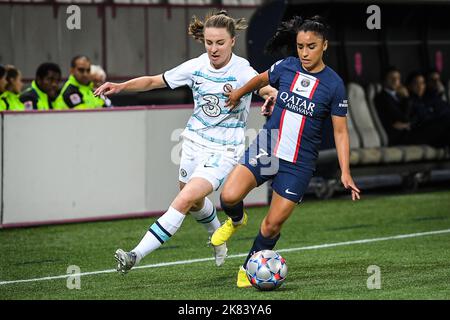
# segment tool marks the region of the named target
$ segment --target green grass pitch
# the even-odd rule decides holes
[[[267,208],[249,209],[249,225],[237,232],[228,244],[230,256],[222,267],[216,267],[212,259],[195,262],[136,269],[125,276],[109,271],[115,268],[113,253],[119,247],[128,250],[135,246],[154,219],[135,219],[107,222],[87,223],[0,231],[0,299],[190,299],[278,300],[303,299],[450,299],[450,191],[441,191],[409,195],[369,196],[358,202],[342,199],[324,201],[308,200],[298,206],[284,227],[276,249],[304,248],[309,246],[341,243],[336,246],[324,246],[314,249],[285,251],[280,253],[286,258],[289,271],[286,281],[280,289],[270,292],[260,292],[253,288],[239,289],[235,285],[237,271],[244,258],[236,255],[248,252]],[[207,235],[203,227],[188,217],[179,231],[172,239],[142,261],[141,266],[205,258],[212,258],[212,249],[206,246]],[[81,272],[107,271],[81,276],[80,289],[67,289],[67,278],[62,278],[11,283],[4,282],[67,275],[67,268],[71,265],[79,266]],[[373,264],[380,268],[381,288],[369,290],[366,284],[371,274],[367,270]],[[359,243],[353,241],[427,232],[447,229],[443,233]],[[223,212],[219,212],[220,221],[225,219]]]

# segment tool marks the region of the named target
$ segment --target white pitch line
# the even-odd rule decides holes
[[[325,244],[295,248],[281,249],[275,251],[279,252],[288,252],[319,249],[357,244],[362,244],[374,242],[384,241],[418,237],[432,235],[450,233],[450,229],[443,229],[445,230],[440,230],[425,232],[392,236],[368,239],[364,239],[351,241],[342,242]],[[57,276],[52,276],[40,278],[18,280],[6,281],[1,281],[0,285],[40,281],[69,278],[69,277],[93,275],[107,273],[111,273],[118,272],[114,269],[100,271],[88,272],[76,274],[69,274]],[[214,258],[201,258],[199,259],[184,260],[178,261],[170,262],[138,266],[132,269],[141,269],[163,267],[209,261],[214,260]],[[231,255],[227,257],[229,259],[248,256],[246,252],[245,254],[239,254]]]

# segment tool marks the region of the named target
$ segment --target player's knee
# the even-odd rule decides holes
[[[199,201],[193,202],[195,203],[191,206],[190,211],[198,211],[202,209],[204,205],[204,203],[203,199],[201,200],[197,200]]]
[[[181,192],[176,198],[172,204],[172,206],[176,208],[181,212],[187,212],[195,205],[196,201],[193,197],[186,193]]]
[[[221,203],[222,203],[228,206],[233,206],[240,202],[242,200],[239,194],[239,193],[232,189],[228,188],[227,189],[223,189],[223,190],[220,195]]]

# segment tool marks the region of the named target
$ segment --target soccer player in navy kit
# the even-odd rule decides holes
[[[250,191],[268,180],[272,179],[273,195],[268,213],[262,222],[260,230],[246,259],[239,271],[237,283],[238,287],[252,286],[245,275],[245,265],[253,253],[266,249],[272,250],[280,236],[281,226],[288,219],[297,203],[301,201],[315,170],[319,147],[321,143],[322,127],[325,119],[331,114],[335,141],[341,172],[341,181],[346,189],[351,189],[352,200],[360,199],[359,192],[351,176],[349,166],[349,138],[346,117],[348,105],[343,81],[331,68],[325,65],[322,58],[327,46],[326,32],[327,27],[319,16],[305,20],[298,16],[282,24],[270,42],[268,49],[273,49],[296,41],[298,57],[291,57],[278,61],[268,70],[253,78],[242,87],[228,93],[228,104],[232,109],[238,105],[241,97],[268,84],[278,89],[278,94],[273,112],[256,139],[247,150],[239,165],[233,170],[225,184],[221,196],[221,205],[229,218],[213,235],[211,241],[213,245],[219,245],[229,239],[236,230],[247,223],[247,216],[243,209],[243,199]]]

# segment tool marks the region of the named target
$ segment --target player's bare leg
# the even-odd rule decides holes
[[[140,242],[131,252],[127,252],[121,249],[116,250],[115,258],[118,263],[117,270],[124,274],[130,270],[134,266],[139,263],[141,259],[159,247],[164,243],[169,240],[174,233],[179,229],[186,215],[193,205],[203,199],[214,190],[210,182],[202,178],[194,178],[189,181],[179,193],[166,212],[154,223],[150,227]]]
[[[246,167],[242,165],[238,165],[233,170],[229,176],[224,186],[221,196],[221,204],[222,208],[229,217],[223,225],[215,231],[211,239],[211,243],[214,245],[220,245],[224,243],[240,228],[246,225],[248,217],[243,208],[243,200],[251,190],[257,186],[256,180],[252,172]]]
[[[281,228],[285,221],[289,218],[293,211],[297,203],[294,202],[279,195],[277,192],[273,191],[272,199],[269,210],[267,214],[263,220],[261,224],[261,232],[264,237],[272,238],[276,236],[280,233]]]
[[[196,202],[191,208],[189,212],[194,218],[197,222],[203,225],[208,233],[208,238],[207,245],[212,247],[214,252],[215,262],[217,266],[221,266],[224,264],[228,249],[227,248],[226,243],[218,246],[212,246],[211,243],[211,237],[215,230],[220,227],[220,222],[217,216],[216,211],[214,204],[210,201],[208,197],[206,197]],[[185,187],[186,183],[179,181],[181,191]]]
[[[200,199],[194,203],[195,204],[191,207],[190,212],[193,211],[198,211],[202,209],[204,205],[205,201],[206,198],[207,200],[207,197]],[[186,183],[179,181],[179,187],[180,193],[182,189],[183,190],[186,185]]]
[[[280,237],[280,231],[282,226],[292,213],[297,203],[282,197],[274,191],[268,214],[266,215],[261,224],[260,230],[254,241],[254,242],[244,263],[239,270],[237,278],[237,287],[250,287],[251,285],[246,275],[245,268],[250,257],[256,252],[263,250],[272,250],[275,246]]]
[[[233,170],[230,174],[227,180],[221,193],[221,200],[227,205],[231,206],[235,205],[244,199],[250,191],[256,187],[257,183],[255,178],[253,174],[248,168],[243,165],[239,164]]]

